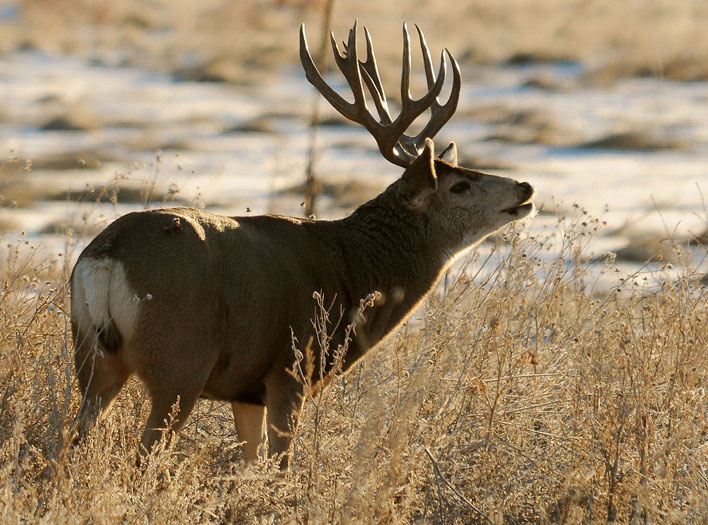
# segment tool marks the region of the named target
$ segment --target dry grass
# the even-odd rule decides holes
[[[464,62],[495,62],[524,63],[572,58],[584,63],[592,80],[601,81],[627,75],[653,75],[692,80],[708,78],[708,37],[704,29],[708,5],[696,0],[657,0],[649,2],[538,0],[530,3],[524,0],[462,0],[455,3],[454,14],[447,3],[392,1],[384,3],[366,0],[336,3],[333,24],[340,39],[355,17],[371,28],[384,72],[400,62],[400,21],[421,23],[433,48],[446,45]],[[275,2],[210,0],[195,3],[184,0],[158,0],[147,3],[136,0],[113,2],[105,0],[17,0],[21,7],[19,19],[1,24],[0,52],[26,46],[62,53],[86,53],[112,63],[117,61],[173,71],[182,78],[237,82],[253,82],[274,67],[297,61],[297,28],[300,22],[307,22],[315,42],[325,0],[288,0]]]
[[[344,182],[330,182],[326,180],[316,182],[312,191],[317,195],[327,197],[331,199],[331,205],[349,212],[362,203],[371,200],[385,189],[385,185],[381,183],[351,179]],[[279,193],[283,195],[303,195],[306,190],[306,183],[302,183],[289,188],[286,188]]]
[[[25,159],[21,159],[13,154],[5,160],[0,162],[0,207],[12,207],[25,206],[34,201],[38,190],[28,182],[27,174],[31,171],[32,165],[31,161]]]
[[[150,206],[181,205],[201,206],[200,195],[196,195],[192,198],[187,198],[180,194],[179,186],[173,183],[166,187],[157,181],[163,160],[162,152],[157,150],[155,160],[143,166],[151,172],[144,176],[133,174],[141,169],[139,164],[127,165],[116,172],[107,184],[95,187],[89,184],[80,189],[57,189],[57,185],[48,185],[32,178],[32,171],[51,171],[97,169],[105,162],[118,162],[118,158],[99,151],[68,152],[64,154],[55,154],[37,158],[33,160],[20,158],[13,155],[0,164],[0,208],[24,208],[35,207],[42,201],[73,201],[87,203],[129,203],[142,205],[146,208]],[[66,229],[61,220],[57,229],[51,224],[41,233],[60,232]],[[0,225],[0,230],[11,229]],[[14,221],[7,221],[7,226],[12,225]]]
[[[484,269],[472,282],[465,272],[448,275],[442,291],[427,302],[421,319],[406,326],[346,375],[308,403],[295,439],[293,470],[282,478],[271,464],[243,468],[231,416],[224,404],[202,401],[176,442],[157,451],[143,471],[135,467],[135,451],[150,405],[138,381],[124,388],[113,411],[79,449],[66,446],[80,399],[73,378],[67,312],[68,255],[50,257],[19,242],[8,249],[0,270],[0,522],[38,522],[367,522],[598,522],[607,520],[679,523],[704,521],[708,515],[708,318],[707,289],[693,285],[689,269],[681,279],[652,290],[629,277],[620,288],[604,294],[593,292],[593,280],[584,268],[582,248],[599,223],[584,216],[573,225],[560,221],[561,258],[545,264],[539,258],[552,239],[533,239],[508,231],[504,248],[497,248],[498,264],[476,257],[469,268]]]
[[[673,264],[679,264],[681,261],[680,245],[673,240],[657,234],[647,234],[641,236],[630,238],[628,244],[616,251],[615,256],[617,261],[626,261],[643,263],[650,260]]]
[[[662,138],[643,131],[632,131],[628,132],[613,133],[597,139],[581,144],[577,147],[591,149],[625,150],[646,151],[673,150],[689,149],[689,145],[669,138]]]
[[[558,260],[540,262],[551,239],[531,239],[509,232],[510,251],[490,260],[472,259],[471,269],[486,268],[473,281],[465,274],[449,275],[443,290],[427,301],[420,320],[410,323],[306,406],[294,444],[293,469],[282,478],[271,463],[243,468],[230,410],[220,403],[202,401],[178,440],[157,450],[144,470],[133,461],[150,404],[137,380],[125,387],[113,411],[79,449],[67,446],[80,400],[74,380],[67,312],[71,241],[62,255],[50,255],[22,240],[3,248],[0,269],[0,512],[1,522],[373,522],[596,522],[609,520],[681,523],[708,520],[708,312],[706,293],[686,265],[683,278],[652,289],[632,277],[610,293],[595,292],[582,249],[596,224],[584,218],[571,228],[560,225],[563,246]],[[382,65],[400,62],[400,18],[421,22],[432,48],[448,45],[462,61],[505,61],[514,57],[578,59],[607,74],[655,74],[689,78],[706,77],[705,6],[699,2],[593,2],[461,1],[454,17],[445,3],[364,2],[338,5],[335,17],[339,37],[356,15],[371,28]],[[295,60],[296,26],[301,18],[317,28],[321,2],[281,2],[275,7],[258,2],[109,2],[23,0],[21,22],[3,30],[2,49],[23,45],[74,53],[120,49],[125,62],[176,71],[191,78],[244,82],[266,70]],[[28,163],[15,159],[0,166],[0,206],[24,206],[36,200],[36,190],[27,186]],[[172,189],[157,195],[153,185],[133,191],[110,184],[104,188],[60,196],[80,200],[173,200]],[[541,134],[516,140],[541,140],[553,124],[520,114],[518,120],[498,123]],[[61,223],[55,229],[86,230],[87,224]],[[343,198],[372,190],[342,187]],[[394,26],[397,38],[384,38]]]

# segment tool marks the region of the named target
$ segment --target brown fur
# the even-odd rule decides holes
[[[237,419],[239,407],[254,426],[262,422],[262,410],[246,410],[243,404],[267,407],[270,454],[283,454],[282,466],[287,468],[290,426],[296,422],[304,387],[288,372],[293,366],[292,336],[301,350],[317,338],[311,321],[318,313],[312,293],[320,293],[329,309],[333,328],[343,316],[332,336],[331,349],[344,344],[345,327],[353,322],[361,300],[377,290],[382,296],[360,319],[341,366],[344,371],[400,324],[433,287],[454,256],[507,223],[531,214],[532,205],[518,208],[534,195],[530,185],[457,167],[454,144],[443,154],[449,162],[434,158],[432,141],[428,141],[425,151],[392,186],[344,219],[332,221],[309,220],[278,216],[226,217],[190,208],[175,208],[127,214],[110,225],[82,252],[72,277],[72,307],[77,373],[84,400],[80,416],[84,432],[102,409],[103,413],[129,376],[135,372],[146,385],[154,404],[141,442],[148,450],[159,437],[172,405],[179,399],[179,412],[173,430],[180,430],[199,396],[232,402]],[[313,385],[333,367],[331,356],[320,371],[320,350],[315,343],[310,346],[315,358],[309,380]],[[117,328],[115,349],[101,337],[109,322]],[[451,191],[460,182],[469,184],[469,190],[456,193]],[[97,352],[96,337],[107,351]],[[249,442],[251,460],[256,446]],[[256,430],[242,431],[257,436]]]

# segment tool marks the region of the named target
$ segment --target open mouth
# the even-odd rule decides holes
[[[515,206],[503,209],[500,213],[506,213],[513,216],[525,216],[532,212],[534,205],[532,202],[529,201]]]
[[[517,218],[518,219],[524,218],[530,216],[534,211],[534,205],[532,202],[535,192],[534,188],[529,184],[525,182],[521,183],[517,182],[517,189],[523,189],[524,193],[516,205],[501,210],[500,213],[505,213]]]

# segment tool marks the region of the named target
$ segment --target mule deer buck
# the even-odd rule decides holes
[[[441,52],[441,64],[436,76],[424,37],[418,29],[429,92],[416,101],[409,93],[410,62],[409,36],[404,24],[404,38],[401,112],[395,120],[390,117],[369,34],[365,29],[367,60],[357,59],[356,22],[341,53],[332,35],[334,58],[353,92],[353,102],[346,101],[324,81],[310,57],[303,25],[300,34],[300,57],[308,79],[342,115],[364,126],[374,137],[384,158],[406,170],[382,193],[343,219],[330,221],[277,216],[228,217],[185,207],[130,213],[114,221],[88,245],[79,258],[71,277],[72,332],[75,344],[75,367],[83,399],[77,419],[81,436],[104,414],[128,378],[135,373],[144,383],[153,403],[141,443],[147,451],[161,436],[175,402],[179,410],[171,430],[177,432],[184,425],[199,396],[231,402],[245,461],[257,460],[267,432],[269,454],[281,456],[281,468],[288,469],[291,431],[296,423],[306,387],[290,373],[294,365],[293,336],[301,345],[317,339],[312,320],[316,312],[313,293],[320,293],[335,312],[343,312],[343,320],[331,336],[330,348],[345,347],[345,331],[352,337],[337,369],[345,371],[402,322],[429,292],[455,256],[506,224],[531,216],[534,211],[530,184],[458,167],[454,142],[436,158],[432,139],[456,109],[461,84],[459,67],[449,51]],[[334,357],[315,354],[307,384],[314,385],[334,370]],[[452,91],[445,105],[438,100],[447,75],[446,52],[452,68]],[[413,121],[429,108],[430,119],[417,136],[404,134]],[[376,303],[357,316],[362,298],[379,291]],[[365,86],[378,114],[378,120],[367,109]],[[356,319],[356,330],[347,332],[344,327]]]

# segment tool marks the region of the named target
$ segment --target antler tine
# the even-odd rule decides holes
[[[422,149],[422,144],[418,145],[418,136],[414,137],[409,136],[404,133],[417,117],[418,117],[428,108],[433,108],[445,82],[446,76],[446,63],[442,55],[439,71],[436,79],[429,91],[424,96],[417,100],[412,99],[407,87],[402,89],[402,93],[407,92],[405,97],[401,100],[401,112],[395,121],[393,122],[391,134],[397,136],[397,145],[405,151],[405,155],[412,157],[410,161],[416,158]],[[438,121],[432,113],[431,120],[425,128],[432,129],[439,124],[438,131],[447,120],[451,117],[452,113],[446,119]],[[435,134],[429,134],[428,137],[432,138]]]
[[[368,30],[365,26],[364,28],[366,43],[366,49],[367,57],[365,61],[360,61],[360,64],[363,70],[369,73],[374,83],[375,88],[381,98],[385,102],[386,98],[380,78],[376,60],[371,36]]]
[[[444,53],[448,53],[447,54],[452,66],[453,76],[453,82],[451,92],[447,102],[442,106],[436,97],[431,106],[431,119],[415,138],[416,149],[420,150],[424,147],[425,138],[433,137],[452,116],[456,111],[459,100],[461,85],[461,74],[459,65],[449,50],[445,49],[441,54],[441,61],[444,61]]]
[[[392,122],[388,109],[385,93],[381,82],[376,60],[371,37],[368,29],[364,27],[366,41],[367,57],[365,61],[359,61],[363,78],[368,88],[382,124],[387,125]]]
[[[346,60],[347,51],[347,47],[346,42],[342,42],[343,47],[345,52],[340,52],[337,44],[336,39],[332,30],[330,30],[330,40],[333,51],[334,57],[335,55],[335,60],[339,66],[340,62]]]
[[[319,72],[310,54],[305,34],[305,27],[302,23],[300,30],[300,58],[308,80],[325,98],[338,111],[346,116],[353,111],[352,104],[348,102],[326,83]],[[335,42],[333,46],[335,53],[335,58],[342,59]]]
[[[424,65],[428,89],[432,88],[435,81],[434,73],[432,67],[432,62],[430,52],[425,39],[424,35],[422,31],[417,24],[415,26],[418,33],[420,42]]]
[[[361,76],[359,71],[356,44],[356,39],[357,21],[355,21],[352,29],[350,29],[347,43],[344,44],[345,52],[344,56],[340,55],[333,32],[331,34],[331,39],[337,65],[347,81],[354,96],[354,104],[351,106],[357,115],[363,116],[364,114],[369,115],[366,105]],[[357,119],[352,119],[363,124],[365,124]]]
[[[403,107],[406,103],[406,102],[411,100],[411,96],[409,87],[411,63],[410,40],[407,28],[407,24],[404,21],[403,28],[403,45],[402,64],[401,87],[401,102]]]
[[[443,59],[441,62],[437,80],[431,85],[429,85],[429,92],[424,96],[417,100],[413,100],[410,94],[409,88],[410,68],[411,60],[410,56],[409,37],[406,25],[404,23],[404,33],[403,68],[401,92],[401,96],[402,114],[414,114],[413,118],[409,121],[408,125],[431,105],[432,101],[437,97],[442,89],[445,79],[446,67]],[[430,78],[435,78],[432,73],[432,69],[428,73],[429,64],[426,64],[426,76],[430,84]],[[424,39],[421,43],[425,63],[426,61],[427,45],[424,45]]]

